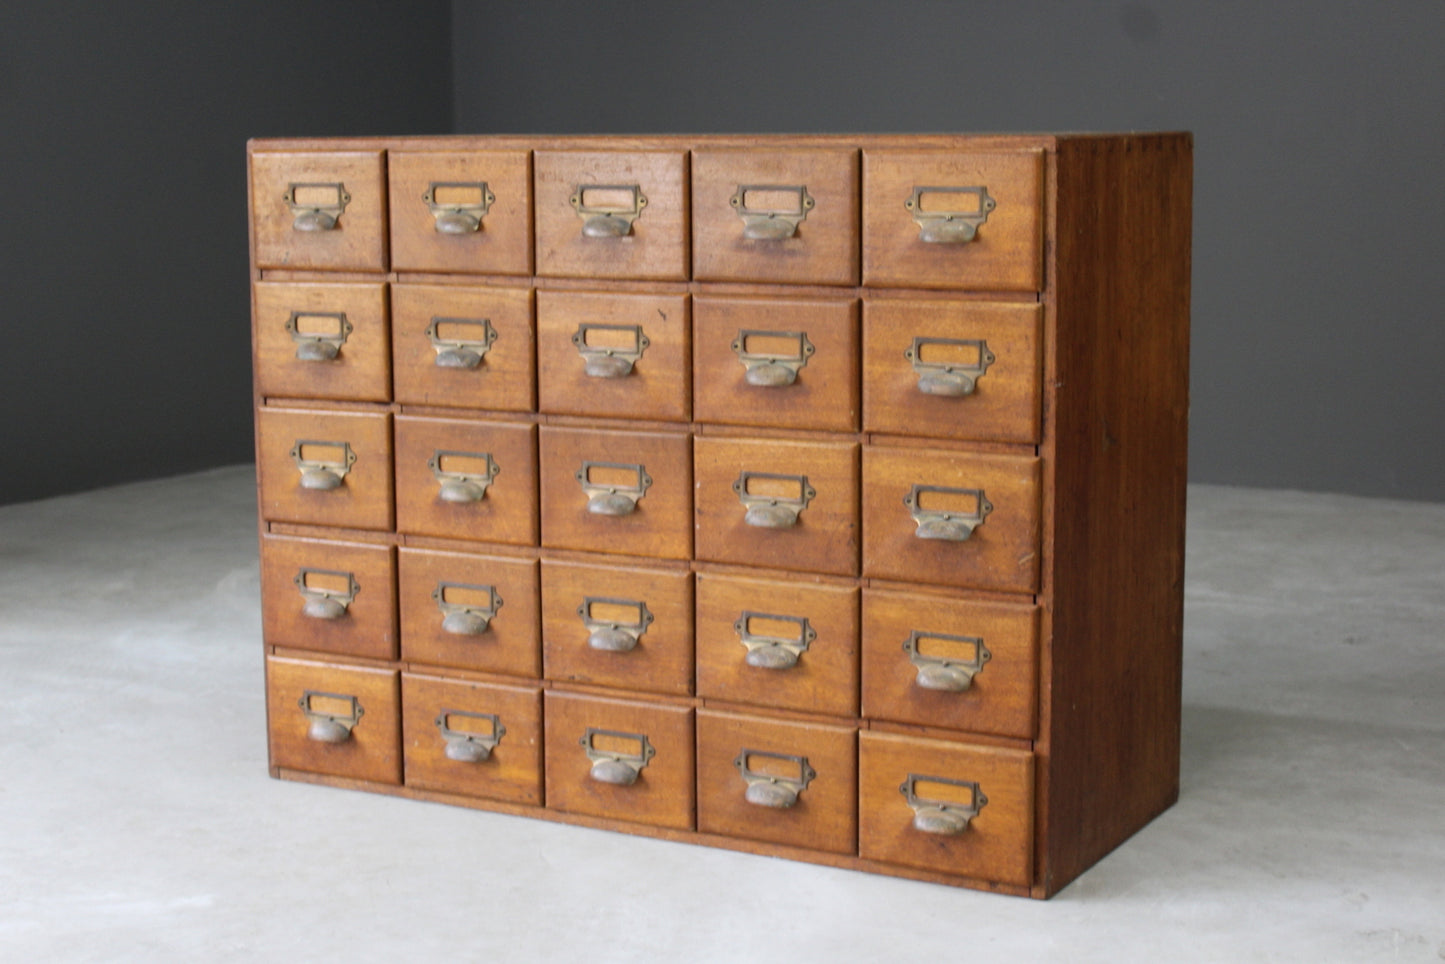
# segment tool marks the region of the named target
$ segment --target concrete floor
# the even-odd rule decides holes
[[[276,781],[267,778],[252,469],[241,467],[0,509],[0,961],[29,961],[629,961],[1437,961],[1445,959],[1445,506],[1207,487],[1191,488],[1184,694],[1183,790],[1179,804],[1049,903],[1008,898],[379,796]]]

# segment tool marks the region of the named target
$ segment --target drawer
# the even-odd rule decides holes
[[[539,601],[537,563],[533,560],[403,548],[398,550],[398,585],[402,658],[408,661],[517,676],[538,677],[541,669],[538,627]]]
[[[532,256],[530,154],[525,150],[445,152],[388,152],[388,166],[392,263],[393,270],[531,275]]]
[[[867,446],[863,454],[863,571],[865,576],[993,590],[1036,592],[1040,572],[1039,489],[1040,462],[1038,458],[919,449]]]
[[[269,656],[266,660],[268,728],[271,766],[394,785],[401,782],[400,724],[397,673],[389,670]]]
[[[384,271],[387,267],[386,220],[386,191],[383,155],[377,151],[252,153],[251,157],[251,202],[255,266],[265,268]]]
[[[859,161],[854,149],[708,149],[692,152],[692,204],[693,274],[698,280],[857,285],[859,275]]]
[[[392,457],[390,415],[382,413],[332,412],[265,407],[257,411],[258,467],[262,517],[267,520],[380,530],[392,528]]]
[[[469,539],[508,544],[532,545],[536,540],[537,528],[535,427],[527,424],[438,419],[396,416],[396,493],[398,530],[407,533]]]
[[[695,806],[694,729],[692,708],[601,698],[551,691],[545,694],[546,802],[550,809],[680,829],[693,828]]]
[[[391,397],[391,358],[385,286],[381,284],[300,284],[257,282],[253,288],[257,389],[262,396],[387,402]]]
[[[404,767],[406,786],[523,804],[539,805],[543,802],[542,749],[542,702],[539,688],[497,685],[403,672],[401,678]]]
[[[691,573],[684,569],[625,568],[546,561],[542,562],[542,626],[544,665],[546,678],[689,696],[693,689],[693,589]]]
[[[703,697],[842,716],[856,715],[858,708],[859,658],[859,622],[857,589],[809,583],[789,573],[777,573],[782,581],[698,573],[696,592],[697,693]]]
[[[542,544],[549,547],[678,559],[689,559],[692,549],[692,499],[691,444],[688,435],[581,430],[547,426],[540,428]]]
[[[699,709],[697,713],[698,827],[700,831],[837,853],[855,854],[857,825],[856,732],[850,727],[799,723]]]
[[[700,437],[695,439],[696,511],[696,556],[703,560],[848,575],[858,572],[858,447],[852,444]]]
[[[535,402],[533,301],[531,290],[498,287],[392,284],[391,290],[395,398],[400,403],[507,411],[532,411]]]
[[[397,649],[397,611],[392,547],[306,539],[263,534],[260,541],[263,636],[266,644],[383,660],[395,658]]]
[[[1040,440],[1042,305],[959,301],[867,300],[864,305],[863,369],[864,427],[866,431],[960,439],[1036,443]]]
[[[688,231],[687,154],[680,151],[637,152],[539,151],[534,154],[536,271],[544,276],[686,280],[688,275]]]
[[[1043,151],[977,152],[950,150],[865,150],[863,157],[863,279],[865,285],[1033,291],[1043,288]]]
[[[779,299],[696,297],[693,302],[693,368],[694,416],[698,422],[850,432],[857,432],[859,411],[857,302],[850,299]]]
[[[1025,751],[951,743],[866,731],[859,734],[860,857],[978,879],[1027,886],[1032,883],[1033,792],[1033,756]]]
[[[1037,680],[1038,609],[1033,606],[962,599],[946,596],[867,589],[863,590],[863,715],[873,718],[1029,739],[1035,735]]]
[[[540,410],[551,413],[687,421],[690,408],[690,331],[687,295],[539,291],[537,295],[538,329],[538,389]]]

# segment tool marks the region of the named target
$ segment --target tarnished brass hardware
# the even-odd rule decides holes
[[[915,536],[922,539],[935,539],[965,542],[984,521],[993,508],[982,489],[969,489],[922,485],[914,485],[903,501],[916,525]],[[962,512],[939,509],[927,509],[920,507],[921,497],[930,493],[972,497],[975,501],[975,509]]]
[[[588,498],[587,508],[590,513],[611,516],[627,515],[636,510],[638,503],[652,483],[652,478],[647,474],[644,465],[590,461],[584,461],[575,476]],[[593,469],[611,470],[629,475],[628,482],[603,482],[592,478]]]
[[[584,362],[586,374],[591,377],[608,378],[622,378],[632,373],[635,364],[642,356],[651,343],[640,325],[618,325],[582,323],[570,338]],[[588,344],[588,333],[595,332],[618,332],[632,336],[629,343],[620,346],[616,345]]]
[[[302,232],[317,232],[338,229],[338,221],[352,198],[341,182],[321,183],[302,183],[294,182],[289,184],[283,198],[293,214],[293,229]]]
[[[655,617],[643,601],[598,597],[585,597],[583,603],[578,606],[577,613],[589,633],[588,646],[594,649],[611,652],[627,652],[633,650]],[[595,614],[593,609],[598,605],[623,608],[637,616],[631,620],[606,619]]]
[[[955,397],[969,395],[975,391],[977,381],[997,358],[988,348],[985,339],[956,339],[915,337],[911,346],[903,352],[918,376],[917,389],[924,394]],[[924,361],[921,356],[930,345],[964,350],[964,354],[976,354],[976,358],[962,361]]]
[[[455,235],[473,233],[480,230],[482,222],[495,198],[485,182],[432,182],[422,197],[434,217],[434,228],[437,233]]]
[[[299,570],[293,580],[304,601],[302,612],[304,616],[317,619],[334,620],[344,617],[360,588],[353,574],[349,572],[325,570],[307,567]],[[345,581],[345,589],[309,584],[308,576],[330,577],[338,581]]]
[[[476,369],[498,336],[489,319],[472,319],[441,317],[433,317],[425,332],[436,353],[435,366],[443,368]],[[438,334],[442,325],[480,329],[476,338],[443,338]]]
[[[914,630],[902,647],[917,670],[915,683],[923,689],[959,692],[969,689],[974,678],[992,657],[982,638],[935,633],[927,633]],[[925,655],[920,650],[920,640],[941,640],[972,651],[971,657],[959,659],[938,655]]]
[[[356,696],[308,690],[298,699],[298,705],[309,722],[308,738],[317,742],[336,744],[346,742],[364,713],[364,709]],[[317,699],[345,704],[348,708],[345,712],[330,712],[313,706],[313,701]]]
[[[741,750],[734,762],[746,784],[745,799],[751,804],[773,808],[788,808],[795,805],[800,794],[817,775],[805,756],[792,755],[746,749]],[[764,758],[794,765],[797,771],[796,775],[771,775],[752,768],[751,758]]]
[[[459,503],[470,503],[480,501],[501,469],[489,453],[436,450],[427,463],[439,485],[438,497],[444,502]],[[480,471],[444,468],[447,458],[457,459],[480,460],[485,464]]]
[[[647,735],[605,730],[589,727],[579,741],[592,765],[590,775],[593,780],[611,785],[626,786],[634,784],[641,772],[655,755],[655,748],[649,743]],[[616,749],[604,749],[596,745],[597,737],[604,737],[611,741],[637,744],[637,751],[631,753]]]
[[[740,185],[729,201],[744,223],[743,237],[749,240],[781,240],[795,236],[799,223],[804,221],[816,202],[808,193],[805,185]],[[749,204],[749,194],[764,198],[763,204]],[[772,202],[785,199],[787,203],[775,207]]]
[[[480,635],[488,630],[491,622],[503,602],[495,587],[490,585],[474,585],[442,581],[438,583],[431,595],[443,617],[442,622],[442,631],[456,635]],[[447,599],[447,590],[460,590],[487,596],[487,603],[472,602],[466,603]]]
[[[506,728],[500,721],[497,714],[481,713],[447,709],[441,709],[434,722],[445,744],[445,757],[458,762],[473,763],[486,761],[506,733]],[[485,721],[490,725],[487,731],[479,731],[452,729],[451,718]]]
[[[787,669],[796,665],[800,657],[816,638],[816,632],[806,617],[801,617],[744,611],[734,623],[734,628],[746,650],[745,662],[752,667],[767,669]],[[755,619],[791,623],[798,626],[796,635],[789,636],[755,633],[751,631],[751,622]]]
[[[298,440],[289,453],[301,475],[301,488],[316,490],[333,490],[340,487],[358,457],[346,441]],[[313,450],[313,456],[320,456],[315,450],[325,450],[329,453],[335,453],[335,457],[326,458],[308,456],[304,454],[308,448]]]
[[[792,332],[761,330],[740,330],[731,347],[745,368],[745,380],[748,384],[760,387],[782,387],[795,383],[799,370],[806,366],[808,359],[816,350],[804,332]],[[780,342],[787,342],[787,351],[774,351],[752,350],[749,346],[750,338],[756,343],[766,341],[770,346],[781,347]]]
[[[797,524],[800,514],[816,495],[816,490],[810,485],[806,476],[801,476],[743,471],[731,486],[746,510],[744,522],[751,526],[767,528],[787,528]],[[782,486],[766,486],[771,492],[753,491],[751,487],[755,481],[789,483],[796,488],[796,495],[775,494]]]
[[[292,312],[284,327],[297,344],[295,358],[305,361],[328,361],[336,359],[342,346],[354,328],[344,313],[302,312]],[[325,318],[334,324],[334,331],[301,331],[302,326]]]
[[[996,208],[997,201],[989,195],[986,186],[915,186],[911,195],[904,203],[919,226],[919,240],[929,243],[966,243],[975,239],[978,228],[986,222],[990,212]],[[930,194],[943,194],[956,195],[961,202],[964,198],[971,198],[967,205],[944,209],[924,210],[923,197]]]
[[[582,233],[589,238],[612,238],[626,236],[632,232],[633,224],[641,214],[648,202],[639,185],[594,185],[588,184],[575,187],[569,199],[579,217],[583,219]]]
[[[923,832],[944,835],[954,835],[962,833],[988,802],[977,782],[955,780],[926,775],[910,774],[899,789],[914,812],[913,827]],[[945,785],[968,791],[969,801],[965,803],[948,800],[923,798],[916,793],[915,784],[920,781]]]

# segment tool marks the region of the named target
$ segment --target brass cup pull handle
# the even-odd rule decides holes
[[[477,232],[481,229],[483,220],[495,199],[486,182],[432,182],[422,197],[434,218],[434,229],[437,233],[449,235],[463,235]]]
[[[357,696],[306,690],[297,702],[308,723],[308,739],[318,742],[336,744],[345,742],[351,738],[352,731],[365,712]],[[318,700],[322,701],[320,706],[315,705]]]
[[[983,339],[956,339],[915,337],[911,345],[904,353],[918,377],[917,390],[924,394],[949,397],[960,397],[970,395],[975,391],[978,379],[982,377],[996,358]],[[931,355],[933,360],[924,360],[925,354]]]
[[[339,219],[352,198],[341,183],[294,182],[289,184],[282,198],[293,213],[293,230],[308,233],[335,230],[339,227]]]
[[[472,636],[486,633],[503,602],[495,587],[490,585],[476,585],[442,581],[430,594],[442,616],[441,629],[448,634]],[[466,602],[455,597],[464,593],[471,597],[485,597],[485,602],[480,601]],[[454,598],[448,599],[449,591],[454,593]]]
[[[729,202],[743,221],[743,237],[748,240],[775,241],[793,237],[816,203],[808,193],[805,185],[739,185]]]
[[[916,524],[915,537],[922,539],[933,539],[958,542],[967,541],[993,510],[982,489],[968,489],[923,485],[914,485],[903,501]],[[945,507],[926,508],[922,505],[923,497],[931,494],[940,497],[951,504]],[[969,502],[971,507],[960,508],[952,504],[958,500]]]
[[[635,783],[656,752],[645,734],[639,734],[606,730],[588,727],[579,741],[591,763],[590,778],[598,782],[619,786],[629,786]],[[603,737],[603,745],[598,745],[598,737]]]
[[[640,325],[621,325],[582,323],[570,338],[584,363],[585,372],[589,377],[614,379],[629,376],[651,343]],[[592,342],[593,333],[597,333],[597,342]]]
[[[344,617],[359,591],[359,584],[352,573],[304,567],[292,578],[303,600],[302,614],[310,619],[335,620]],[[320,578],[313,581],[312,576]]]
[[[919,227],[919,240],[928,243],[957,244],[975,241],[978,228],[983,225],[997,205],[997,200],[989,196],[986,186],[915,186],[910,196],[903,204],[911,213],[915,222]],[[950,198],[942,208],[926,202],[927,197],[947,194]]]
[[[795,383],[799,372],[816,349],[803,332],[760,330],[740,330],[730,346],[745,369],[745,381],[750,385],[760,387],[784,387]]]
[[[587,511],[592,514],[617,517],[633,513],[653,481],[643,465],[589,461],[584,461],[581,468],[574,474],[587,498]]]
[[[923,689],[952,692],[961,692],[969,689],[974,678],[992,657],[982,638],[935,633],[926,633],[914,630],[902,647],[916,671],[915,684]],[[947,653],[924,654],[920,648],[923,641],[941,643]]]
[[[589,238],[617,238],[632,234],[634,222],[639,218],[648,202],[639,185],[589,185],[576,185],[568,201],[583,221],[582,234]]]
[[[743,611],[734,624],[734,629],[746,650],[745,661],[749,666],[762,669],[779,670],[792,668],[816,638],[816,632],[806,617]],[[796,633],[787,635],[772,633],[753,632],[752,620],[792,624],[797,627]]]
[[[438,497],[441,501],[457,504],[467,504],[481,501],[500,470],[499,466],[490,454],[445,450],[436,450],[427,464],[439,486]]]
[[[320,362],[335,360],[354,327],[349,321],[345,313],[326,313],[293,311],[285,324],[285,329],[297,345],[295,356],[298,360]],[[317,330],[318,325],[323,326],[323,330]]]
[[[357,459],[357,455],[346,442],[306,439],[297,441],[291,450],[290,455],[300,474],[301,487],[308,490],[327,491],[339,488]]]
[[[588,596],[577,608],[577,613],[588,633],[588,647],[601,651],[623,653],[634,649],[655,618],[643,601]],[[626,610],[627,616],[636,618],[607,618],[607,616],[620,617],[619,609]]]
[[[790,808],[796,804],[800,795],[817,775],[805,756],[783,754],[743,748],[733,761],[746,785],[744,797],[748,803],[758,806],[779,809]],[[761,766],[755,765],[755,760],[766,761]],[[787,773],[777,773],[786,767]]]
[[[472,319],[441,317],[433,317],[426,330],[426,334],[435,352],[435,365],[440,368],[473,369],[479,367],[488,351],[497,338],[497,333],[488,319]],[[441,333],[444,328],[458,334],[463,330],[474,332],[473,338],[442,337]]]
[[[943,835],[955,835],[963,833],[988,802],[977,782],[957,780],[927,775],[909,774],[899,789],[904,796],[908,806],[914,811],[913,827],[921,832]],[[926,798],[916,793],[916,784],[920,782],[950,788],[950,798]]]
[[[445,743],[445,756],[450,760],[466,763],[477,763],[487,761],[507,731],[497,714],[472,712],[443,708],[433,722]],[[486,729],[473,729],[474,723],[465,728],[454,728],[453,719],[486,722]]]
[[[744,522],[750,526],[774,529],[788,528],[798,524],[800,515],[817,494],[805,476],[743,471],[731,486],[745,510]]]

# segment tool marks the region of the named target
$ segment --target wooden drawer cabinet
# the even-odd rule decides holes
[[[272,774],[1019,895],[1050,897],[1175,801],[1178,786],[1192,143],[1188,134],[1148,135],[469,137],[254,141],[250,146],[253,333],[268,720]]]

